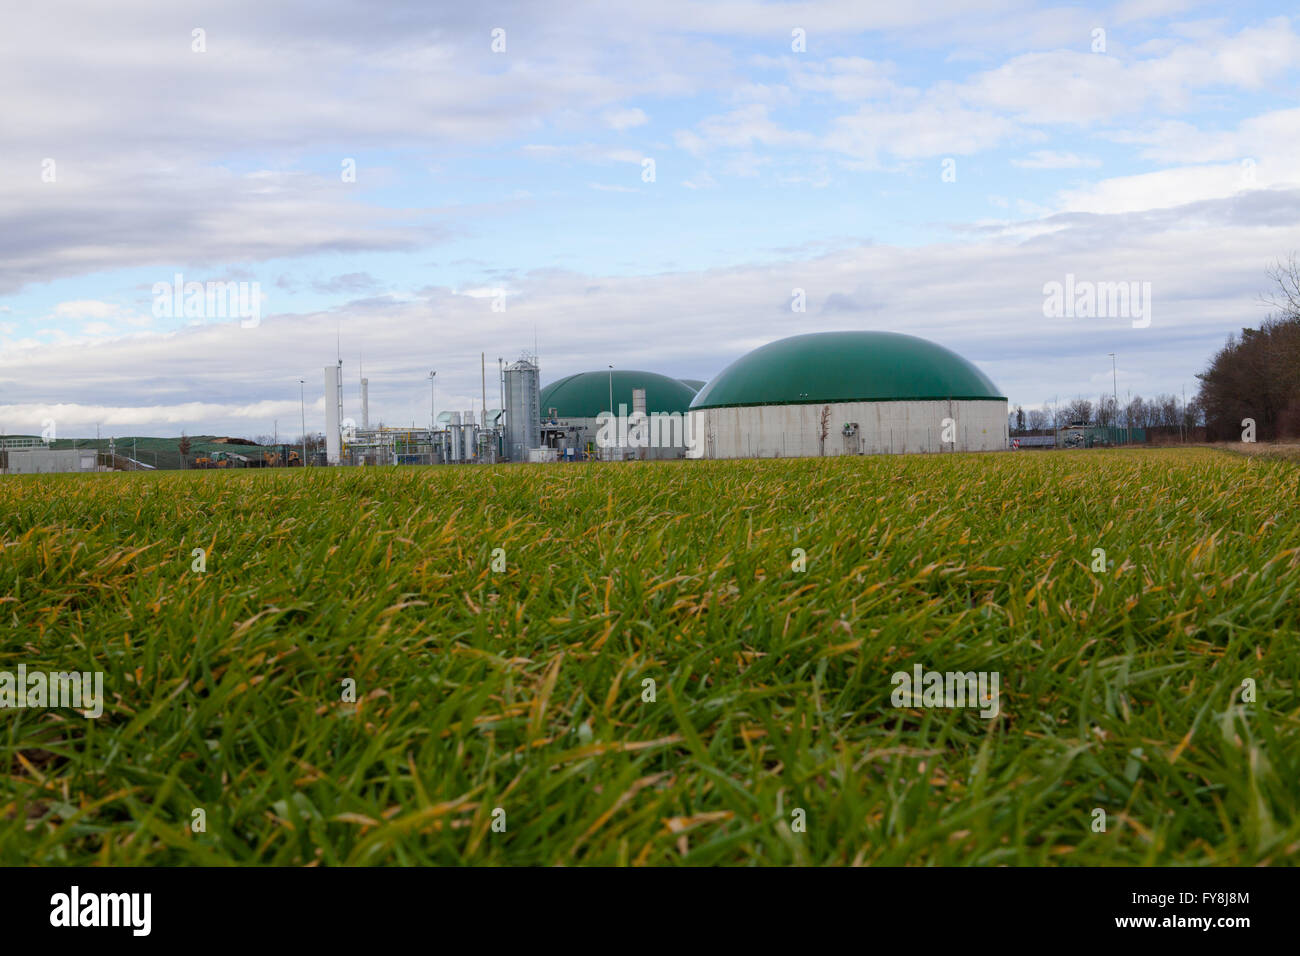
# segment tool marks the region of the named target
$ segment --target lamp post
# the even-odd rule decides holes
[[[431,413],[430,436],[430,465],[434,464],[434,432],[436,428],[436,370],[431,370],[428,377],[431,385]]]
[[[436,392],[436,370],[431,370],[428,377],[431,385],[431,432],[436,424],[435,410]]]
[[[1116,416],[1115,429],[1117,435],[1117,428],[1119,412],[1117,396],[1117,389],[1116,364],[1115,353],[1108,353],[1112,360],[1113,382],[1113,392],[1114,412]]]
[[[307,466],[306,447],[305,420],[305,380],[300,378],[300,402],[301,424],[302,460],[300,464],[303,468]]]
[[[615,415],[613,404],[612,391],[612,371],[614,367],[611,363],[609,366],[609,397],[610,413],[612,417]],[[615,434],[617,437],[618,431],[617,422],[615,419]],[[611,451],[610,458],[612,459],[613,456]]]

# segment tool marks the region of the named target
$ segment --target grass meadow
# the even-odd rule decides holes
[[[1300,855],[1300,465],[1197,448],[838,459],[30,476],[0,478],[0,671],[103,671],[105,712],[95,720],[65,708],[0,709],[0,863],[15,865],[805,864],[970,865],[1286,864]],[[892,673],[924,669],[1000,674],[1000,711],[893,705]]]

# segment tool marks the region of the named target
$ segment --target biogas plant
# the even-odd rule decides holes
[[[839,331],[797,335],[766,344],[739,358],[707,382],[652,372],[609,368],[568,375],[542,387],[537,359],[529,354],[507,365],[498,360],[500,408],[488,408],[485,366],[480,410],[440,412],[429,429],[370,427],[366,379],[361,379],[361,423],[343,417],[341,364],[325,368],[328,464],[382,464],[528,462],[612,460],[769,458],[1005,450],[1008,446],[1008,403],[995,384],[969,360],[937,344],[911,335],[876,331]]]

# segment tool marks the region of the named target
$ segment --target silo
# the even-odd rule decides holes
[[[462,460],[461,439],[461,413],[454,412],[449,415],[447,431],[449,440],[449,462],[458,462]]]
[[[527,359],[521,359],[505,368],[506,440],[506,451],[511,461],[527,461],[529,449],[540,447],[540,392],[538,367]]]
[[[463,413],[461,431],[461,446],[464,459],[468,462],[476,457],[475,438],[476,429],[475,422],[475,413],[470,410]]]

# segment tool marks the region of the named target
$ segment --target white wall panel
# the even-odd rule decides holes
[[[688,458],[805,457],[868,454],[1004,450],[1007,446],[1007,401],[924,401],[866,402],[703,409],[690,411],[695,446],[688,454]],[[943,442],[945,418],[953,419],[953,442]],[[823,444],[821,433],[822,410],[828,410],[827,434]],[[851,422],[857,424],[856,435],[843,435],[843,427]]]

